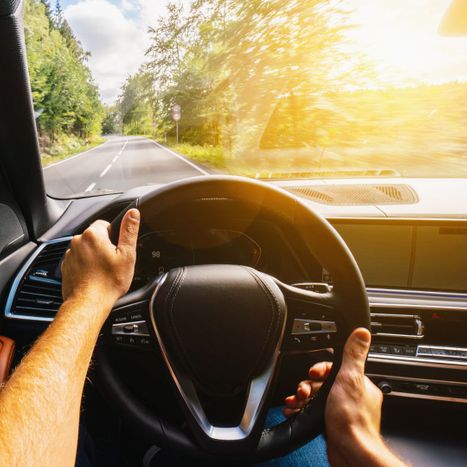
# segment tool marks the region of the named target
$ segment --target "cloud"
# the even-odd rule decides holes
[[[124,14],[122,9],[106,0],[83,0],[78,3],[70,5],[65,9],[64,13],[77,38],[81,41],[84,49],[91,52],[91,56],[89,60],[89,65],[99,87],[102,98],[107,104],[115,100],[118,95],[120,87],[128,75],[136,72],[144,60],[144,53],[148,46],[147,28],[142,26],[139,20],[127,18]],[[135,5],[130,0],[126,0],[127,6]]]
[[[137,5],[136,5],[130,0],[123,0],[120,2],[120,6],[122,10],[127,11],[133,11],[137,10]]]
[[[138,0],[139,7],[140,13],[140,21],[147,26],[155,26],[156,22],[159,17],[164,15],[166,8],[167,1],[153,0]]]
[[[67,5],[68,0],[63,0],[66,6],[64,13],[75,35],[81,42],[85,50],[91,53],[89,65],[99,87],[102,99],[106,103],[111,103],[117,98],[121,87],[127,76],[136,72],[145,59],[145,52],[149,46],[149,36],[147,32],[149,26],[156,26],[158,18],[164,15],[169,0],[79,0]],[[180,0],[188,11],[192,0]]]

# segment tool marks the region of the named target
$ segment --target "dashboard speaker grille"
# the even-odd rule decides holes
[[[56,314],[63,301],[61,291],[60,263],[69,245],[69,239],[58,242],[47,244],[43,247],[27,268],[16,291],[10,312],[12,316],[21,317],[53,318]]]
[[[411,187],[405,184],[353,184],[349,185],[336,185],[320,186],[316,185],[300,186],[289,186],[284,188],[297,195],[322,204],[331,205],[372,205],[377,204],[381,205],[392,204],[413,204],[419,201],[417,194]]]

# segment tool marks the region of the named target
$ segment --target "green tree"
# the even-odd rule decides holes
[[[320,0],[301,1],[265,0],[196,0],[189,11],[185,11],[180,4],[169,3],[166,15],[150,31],[151,45],[147,52],[148,60],[147,68],[156,86],[155,104],[158,127],[169,127],[173,133],[169,110],[175,101],[182,106],[182,118],[180,125],[182,140],[200,144],[222,144],[243,157],[259,144],[268,123],[281,99],[288,98],[291,104],[281,117],[288,119],[287,129],[297,127],[298,106],[293,103],[303,101],[304,96],[319,98],[323,93],[336,91],[346,84],[362,82],[366,76],[359,60],[349,54],[344,47],[344,33],[348,27],[347,13],[339,7],[339,3]],[[349,66],[341,69],[335,64],[344,62]]]
[[[115,134],[120,133],[121,129],[120,113],[117,105],[110,106],[104,106],[104,113],[105,115],[102,124],[102,134]]]
[[[128,77],[121,89],[121,93],[118,99],[117,106],[119,110],[121,120],[124,134],[151,134],[153,131],[153,103],[154,97],[152,76],[146,72],[141,71],[133,75]]]
[[[43,111],[38,120],[38,127],[41,137],[54,140],[63,133],[72,134],[85,138],[100,133],[103,114],[98,91],[86,62],[87,56],[73,34],[61,11],[60,3],[53,15],[48,4],[41,0],[26,0],[24,8],[24,23],[31,88],[35,108]]]

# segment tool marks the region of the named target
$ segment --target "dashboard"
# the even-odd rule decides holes
[[[466,220],[327,217],[345,240],[362,270],[370,301],[373,340],[366,372],[387,395],[399,398],[429,399],[465,403],[467,396],[467,226]],[[136,289],[173,267],[184,265],[225,263],[247,265],[274,276],[284,282],[320,292],[332,286],[332,279],[311,254],[299,232],[275,225],[265,216],[235,208],[235,216],[227,205],[222,215],[214,216],[208,208],[204,217],[191,206],[158,223],[143,224],[137,248],[137,261],[132,289]],[[61,304],[59,264],[73,234],[81,231],[96,218],[113,219],[132,199],[118,199],[90,212],[86,204],[90,200],[82,200],[81,212],[75,204],[55,227],[52,238],[46,238],[29,256],[16,275],[7,298],[5,315],[10,323],[27,322],[50,322]],[[125,351],[140,351],[127,346]],[[39,291],[38,299],[30,298]]]
[[[343,238],[355,257],[364,277],[367,287],[407,290],[467,292],[467,226],[462,222],[404,221],[336,219],[330,221]],[[228,228],[213,228],[196,225],[189,229],[167,230],[144,233],[138,243],[135,287],[143,284],[174,267],[185,265],[204,264],[239,264],[253,267],[281,278],[304,280],[332,284],[332,276],[311,257],[307,257],[306,248],[295,239],[294,248],[290,248],[280,231],[264,222],[258,220],[248,226],[248,233]],[[293,256],[278,262],[273,260],[299,248],[302,261]],[[305,277],[298,278],[300,270]]]

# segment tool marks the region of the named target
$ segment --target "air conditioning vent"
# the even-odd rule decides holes
[[[48,321],[53,319],[62,303],[61,284],[60,263],[69,245],[70,238],[51,241],[40,246],[22,269],[15,280],[7,302],[6,316],[13,318]]]
[[[414,339],[421,339],[423,336],[424,327],[421,319],[418,315],[394,313],[375,313],[371,312],[371,332],[373,336],[390,337],[398,337]]]
[[[347,206],[364,205],[411,204],[417,203],[419,199],[415,191],[409,186],[405,184],[353,184],[349,185],[334,185],[320,186],[316,185],[284,187],[289,191],[297,195],[322,204]]]

